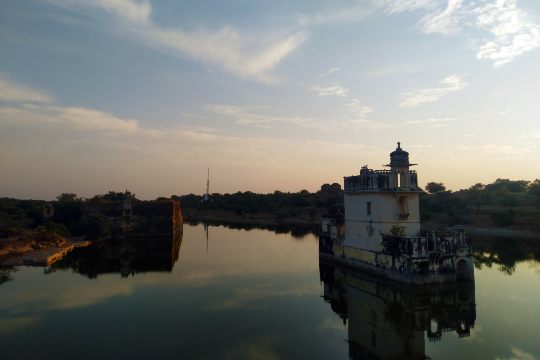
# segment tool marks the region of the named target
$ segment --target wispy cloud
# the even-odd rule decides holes
[[[35,89],[18,84],[12,81],[7,75],[0,72],[0,101],[9,102],[19,102],[42,103],[49,103],[53,101],[53,98],[49,95]]]
[[[427,0],[388,0],[384,11],[391,14],[397,14],[407,11],[419,10],[430,11],[419,20],[417,25],[421,31],[427,34],[438,33],[449,35],[467,29],[475,31],[464,34],[469,37],[478,59],[493,61],[495,68],[508,63],[519,56],[540,46],[540,26],[527,11],[518,7],[518,0],[495,0],[489,3],[480,3],[471,2],[467,4],[462,0],[435,1]],[[478,40],[477,30],[488,32],[489,36]]]
[[[228,116],[232,118],[237,125],[260,125],[277,124],[275,123],[319,128],[321,127],[313,122],[313,119],[300,116],[282,116],[266,114],[260,112],[262,106],[255,106],[245,107],[229,105],[206,105],[205,109],[214,113]]]
[[[428,8],[432,8],[437,5],[438,1],[428,0],[387,0],[383,1],[385,12],[392,14],[397,14],[405,12]]]
[[[435,33],[450,34],[458,31],[460,27],[459,22],[459,17],[457,14],[461,8],[464,0],[449,0],[445,9],[441,11],[436,11],[425,16],[420,20],[419,24],[423,32],[428,33]]]
[[[202,28],[196,31],[188,31],[178,28],[164,28],[152,20],[152,7],[149,1],[117,0],[84,1],[80,0],[55,0],[54,3],[69,7],[93,8],[107,12],[117,20],[118,24],[117,31],[147,46],[178,56],[187,56],[222,68],[229,72],[241,77],[251,78],[266,82],[272,82],[276,80],[269,72],[306,41],[306,32],[299,30],[281,33],[283,35],[255,34],[248,34],[242,33],[229,26],[216,31]]]
[[[351,99],[351,100],[345,103],[346,108],[355,115],[361,118],[365,117],[369,114],[373,112],[372,108],[361,103],[360,100],[356,99]]]
[[[497,357],[496,360],[532,360],[536,358],[533,354],[516,347],[512,347],[511,350],[512,355],[511,356],[507,358],[503,358]]]
[[[319,75],[319,77],[323,78],[328,76],[332,74],[340,71],[340,68],[338,67],[334,67]]]
[[[320,97],[333,96],[341,97],[346,99],[344,105],[347,110],[355,116],[355,120],[354,118],[353,121],[364,118],[374,110],[372,108],[364,104],[358,99],[351,97],[349,89],[346,88],[339,84],[334,84],[330,85],[324,86],[319,85],[310,87],[309,89]]]
[[[405,98],[400,104],[400,107],[415,107],[424,103],[437,101],[448,94],[454,92],[464,89],[468,84],[464,81],[460,75],[454,74],[448,76],[441,81],[439,87],[428,88],[413,92],[407,92],[401,95]]]
[[[403,123],[408,124],[418,124],[431,127],[445,127],[450,126],[451,122],[455,121],[457,119],[453,118],[429,118],[431,119],[415,120],[406,121]]]
[[[540,27],[525,10],[518,8],[516,0],[497,0],[496,2],[479,7],[474,10],[476,17],[476,26],[489,32],[494,39],[482,41],[478,49],[477,56],[478,59],[485,59],[493,61],[495,67],[508,63],[517,57],[535,48],[540,46]]]
[[[349,92],[349,90],[338,84],[332,84],[334,85],[323,86],[319,85],[308,88],[319,96],[323,97],[324,96],[332,96],[347,97]]]

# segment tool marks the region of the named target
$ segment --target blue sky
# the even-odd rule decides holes
[[[47,0],[0,2],[0,160],[3,170],[0,195],[51,199],[62,191],[85,195],[128,188],[143,198],[204,191],[207,166],[211,166],[211,191],[219,192],[250,190],[257,192],[315,190],[324,182],[342,182],[342,176],[356,173],[363,164],[379,169],[399,140],[417,165],[421,182],[442,181],[454,190],[501,177],[531,180],[540,176],[540,102],[537,95],[540,75],[540,4],[536,1],[385,0],[375,1],[223,1]]]

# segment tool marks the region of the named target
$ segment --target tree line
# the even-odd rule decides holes
[[[443,183],[429,182],[420,196],[421,220],[450,225],[471,223],[471,219],[480,218],[502,227],[529,221],[530,228],[539,232],[538,216],[540,207],[540,178],[533,181],[498,179],[489,184],[478,183],[466,189],[452,192],[446,189]],[[89,201],[121,201],[129,197],[135,198],[135,194],[127,190],[123,192],[111,191],[88,198],[84,198],[72,193],[61,193],[54,202],[39,200],[22,200],[10,198],[0,198],[0,237],[5,237],[22,228],[35,229],[39,227],[44,233],[48,231],[64,235],[98,237],[107,232],[106,220],[99,216],[84,216],[84,204]],[[314,219],[323,212],[330,214],[338,214],[343,212],[343,191],[339,183],[322,185],[318,191],[312,192],[305,190],[297,192],[285,192],[277,191],[266,194],[260,194],[248,191],[229,194],[211,193],[209,201],[202,201],[204,196],[192,194],[161,197],[155,200],[172,199],[180,200],[183,211],[188,212],[192,209],[205,210],[223,210],[239,215],[263,213],[273,213],[280,217],[303,213]],[[54,208],[53,217],[46,219],[43,215],[43,209],[51,202]]]

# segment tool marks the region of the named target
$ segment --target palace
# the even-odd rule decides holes
[[[418,186],[417,173],[409,168],[414,165],[409,162],[409,153],[403,150],[399,141],[396,150],[390,153],[390,163],[386,165],[387,170],[373,170],[364,165],[358,175],[344,177],[344,219],[323,219],[320,240],[320,251],[321,257],[368,271],[387,278],[410,283],[429,283],[473,279],[472,251],[470,241],[464,237],[464,227],[458,226],[453,228],[451,237],[439,237],[432,231],[421,234],[419,203],[419,195],[422,191]]]

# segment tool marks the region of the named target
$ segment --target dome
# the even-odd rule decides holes
[[[400,142],[397,143],[398,146],[395,151],[391,152],[390,155],[390,166],[393,167],[408,166],[413,165],[409,163],[409,153],[403,150],[400,146]]]

